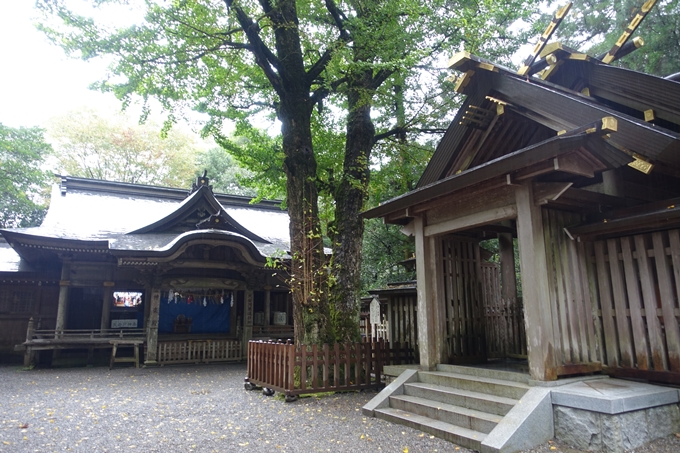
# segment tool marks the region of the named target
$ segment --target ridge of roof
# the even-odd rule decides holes
[[[192,194],[190,190],[163,186],[157,186],[79,177],[55,174],[55,177],[61,178],[60,190],[63,197],[70,191],[100,192],[109,194],[124,195],[157,199],[183,200]],[[251,203],[252,197],[217,193],[213,193],[214,197],[222,204],[255,209],[283,211],[280,200],[262,200],[255,204]]]

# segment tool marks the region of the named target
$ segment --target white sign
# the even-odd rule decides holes
[[[372,325],[373,331],[375,336],[376,329],[376,325],[381,323],[380,314],[380,304],[378,298],[374,297],[370,304],[370,322]]]
[[[138,320],[136,319],[115,319],[111,321],[111,328],[115,329],[118,328],[137,328],[138,326]]]

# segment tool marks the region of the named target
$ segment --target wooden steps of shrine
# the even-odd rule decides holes
[[[519,402],[529,389],[528,376],[523,374],[496,370],[487,370],[469,367],[442,366],[436,371],[411,371],[409,377],[392,385],[391,393],[372,407],[365,406],[364,412],[370,411],[375,417],[414,428],[447,440],[464,447],[480,451],[484,440]]]

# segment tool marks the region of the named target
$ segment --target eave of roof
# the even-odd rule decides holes
[[[558,136],[493,160],[484,164],[440,180],[390,200],[375,208],[366,211],[361,215],[366,218],[384,217],[389,214],[398,211],[407,209],[415,205],[440,197],[447,195],[470,186],[518,171],[522,169],[573,151],[583,147],[613,168],[631,160],[626,154],[608,144],[606,139],[596,134],[589,134],[584,132],[574,135],[566,135]]]
[[[630,116],[603,105],[594,98],[536,77],[523,77],[506,68],[469,54],[464,54],[456,59],[452,67],[461,71],[475,71],[463,92],[467,95],[462,107],[444,135],[418,183],[417,188],[426,186],[443,177],[461,145],[466,139],[469,129],[459,124],[466,110],[472,105],[481,105],[489,94],[518,108],[537,112],[532,118],[555,131],[572,129],[605,116],[613,116],[620,121],[622,133],[617,134],[613,142],[643,156],[680,166],[680,135],[672,131]],[[601,94],[607,84],[627,82],[625,86],[611,89],[619,98],[613,99],[631,106],[631,99],[643,97],[636,106],[658,110],[661,118],[672,121],[680,116],[680,93],[680,83],[658,77],[601,64],[595,61],[565,61],[565,66],[572,65],[586,77],[592,76],[596,81],[593,95]],[[646,88],[638,87],[638,83],[646,83]]]
[[[237,233],[226,231],[210,229],[191,231],[176,236],[171,241],[150,250],[149,249],[113,248],[110,250],[111,254],[121,259],[124,257],[133,260],[151,262],[157,263],[159,259],[164,259],[173,258],[180,254],[186,246],[196,243],[209,243],[213,242],[222,245],[230,245],[244,252],[243,257],[249,264],[256,265],[263,265],[266,261],[266,257],[251,240]]]

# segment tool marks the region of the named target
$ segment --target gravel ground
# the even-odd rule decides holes
[[[205,366],[182,366],[137,369],[120,367],[110,371],[106,368],[37,369],[25,372],[15,366],[0,366],[0,452],[111,452],[115,451],[162,452],[349,452],[471,452],[466,449],[415,430],[362,415],[361,408],[376,392],[360,392],[305,398],[286,404],[281,398],[264,396],[260,391],[243,390],[244,363]],[[673,436],[640,449],[636,453],[680,452],[680,438]],[[554,442],[529,450],[536,453],[579,453]]]

